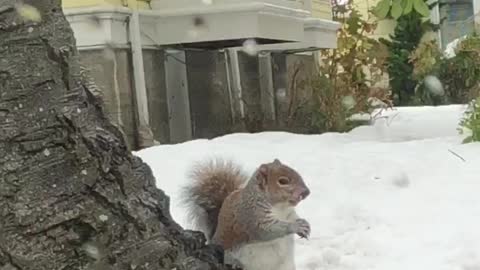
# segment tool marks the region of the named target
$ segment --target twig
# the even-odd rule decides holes
[[[295,64],[295,68],[292,76],[292,80],[290,85],[290,89],[289,89],[291,93],[289,100],[288,108],[287,110],[287,114],[289,118],[291,117],[295,100],[296,100],[297,84],[298,75],[301,70],[303,67],[303,65],[297,63]]]
[[[399,114],[399,112],[391,116],[381,116],[373,118],[371,118],[375,121],[379,119],[386,119],[386,125],[389,126],[390,126],[390,125],[393,121],[395,117]],[[377,113],[376,116],[378,115]]]
[[[456,156],[464,162],[466,162],[466,160],[461,156],[450,149],[448,149],[449,152]]]
[[[393,121],[399,114],[399,112],[395,114],[391,117],[387,118],[387,126],[391,126],[390,125]]]
[[[370,116],[371,119],[369,120],[377,120],[375,119],[379,118],[379,115],[381,115],[381,113],[385,110],[384,108],[380,108],[380,110],[376,113]]]

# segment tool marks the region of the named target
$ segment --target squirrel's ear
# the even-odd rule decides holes
[[[276,165],[282,165],[282,163],[278,160],[280,159],[274,159],[273,164]]]
[[[268,166],[266,164],[262,164],[258,170],[257,175],[258,183],[261,189],[264,190],[267,183],[268,170]]]

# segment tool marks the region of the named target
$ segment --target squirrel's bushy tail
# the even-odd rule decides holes
[[[241,188],[248,179],[248,176],[242,171],[241,167],[229,160],[215,159],[196,164],[190,172],[189,177],[192,181],[183,188],[182,196],[182,200],[187,209],[191,222],[201,231],[206,235],[208,242],[212,239],[216,229],[219,212],[224,200],[234,191]]]

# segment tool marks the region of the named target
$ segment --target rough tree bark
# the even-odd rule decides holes
[[[202,233],[184,230],[172,220],[169,211],[169,198],[155,187],[155,180],[149,167],[128,151],[120,133],[107,119],[102,111],[101,104],[89,89],[89,83],[82,74],[80,69],[72,31],[62,13],[60,0],[29,0],[24,2],[38,8],[43,20],[38,24],[23,21],[13,6],[16,0],[0,0],[0,270],[27,269],[116,269],[228,269],[221,264],[222,251],[212,246],[206,246]]]

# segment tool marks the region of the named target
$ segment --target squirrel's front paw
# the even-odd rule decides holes
[[[295,220],[295,229],[296,227],[295,233],[301,237],[302,238],[307,238],[307,240],[311,232],[310,225],[305,219],[300,219],[302,218]]]

